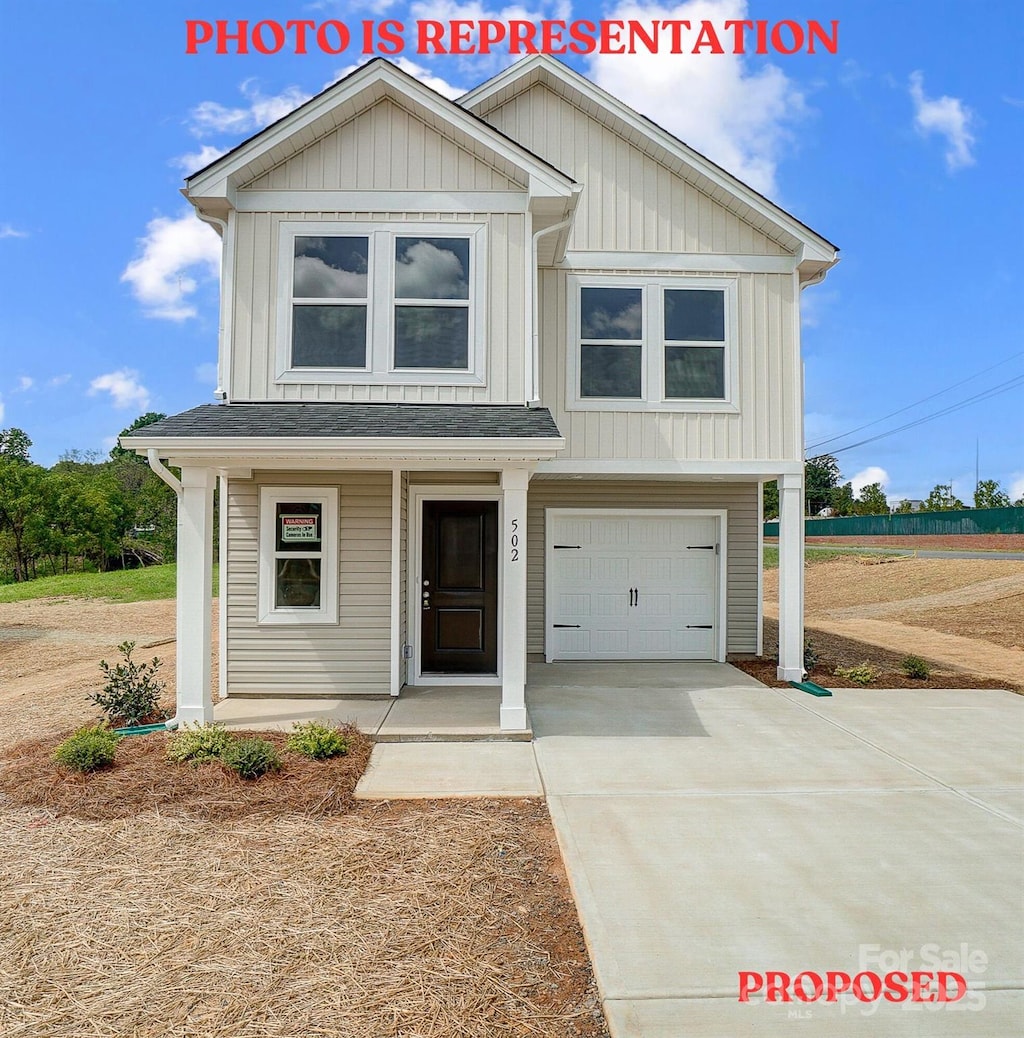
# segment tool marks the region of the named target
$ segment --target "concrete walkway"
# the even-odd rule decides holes
[[[994,691],[838,690],[832,699],[815,699],[795,690],[769,690],[730,667],[656,665],[624,668],[594,664],[532,668],[528,703],[535,732],[533,751],[575,894],[612,1033],[617,1038],[733,1038],[737,1035],[1005,1037],[1024,1033],[1024,909],[1020,868],[1024,860],[1024,698]],[[970,986],[964,1000],[947,1006],[887,1002],[739,1003],[739,972],[885,972],[900,969],[960,971]],[[444,748],[435,744],[432,767],[450,775],[495,775],[493,761],[445,760]],[[385,764],[376,777],[403,771],[414,788],[418,767],[408,759],[399,770]],[[530,770],[519,761],[517,794]],[[483,754],[489,744],[473,744],[467,750]],[[378,747],[377,753],[419,747]]]

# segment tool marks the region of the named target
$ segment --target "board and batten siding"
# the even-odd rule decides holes
[[[385,98],[244,185],[249,190],[350,190],[505,191],[526,189],[525,174],[513,175],[510,163],[473,141],[473,151],[439,126],[429,126],[412,112]]]
[[[563,480],[535,478],[530,484],[528,499],[528,649],[529,653],[543,653],[545,633],[545,508],[640,509],[726,509],[728,530],[727,551],[727,653],[753,653],[757,651],[759,614],[758,603],[760,561],[757,531],[760,488],[757,483],[725,482],[711,484],[694,482],[646,480]]]
[[[731,276],[737,278],[737,316],[738,412],[571,410],[567,402],[567,351],[579,348],[567,322],[568,282],[565,270],[545,268],[540,273],[541,353],[541,401],[549,407],[568,444],[558,459],[670,460],[675,459],[710,461],[782,460],[802,457],[801,378],[797,346],[798,299],[794,274],[691,273],[691,278]],[[623,270],[616,273],[642,275],[648,272]]]
[[[308,402],[367,401],[443,403],[524,402],[524,359],[528,316],[525,306],[514,301],[526,299],[527,216],[523,213],[485,212],[309,212],[232,212],[235,233],[229,386],[231,401],[283,400]],[[400,384],[342,384],[310,382],[276,383],[278,306],[290,304],[279,297],[282,290],[278,267],[280,223],[303,220],[366,224],[368,230],[383,223],[407,223],[412,234],[417,223],[450,224],[455,232],[460,222],[486,225],[485,283],[483,287],[484,337],[486,346],[485,385],[448,386]]]
[[[688,182],[674,170],[543,85],[538,83],[486,114],[487,122],[584,185],[568,245],[570,250],[787,255],[783,247]]]
[[[266,472],[251,480],[230,480],[228,491],[228,553],[227,610],[228,694],[246,693],[355,694],[389,694],[390,686],[391,473],[306,473]],[[258,625],[259,541],[259,487],[299,485],[339,487],[339,623],[335,625]]]

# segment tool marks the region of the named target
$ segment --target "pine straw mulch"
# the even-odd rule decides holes
[[[902,660],[914,649],[899,653],[867,643],[808,627],[805,632],[807,641],[818,655],[818,662],[808,675],[809,680],[827,688],[848,688],[861,687],[849,679],[835,676],[834,671],[837,666],[846,667],[868,662],[879,672],[870,687],[889,689],[1007,689],[1018,692],[1023,690],[1002,680],[983,677],[931,661],[931,676],[926,680],[908,678],[901,669]],[[765,617],[764,622],[764,655],[760,657],[730,659],[731,664],[770,687],[789,687],[788,682],[777,679],[778,621]]]
[[[0,760],[0,1030],[5,1038],[111,1036],[141,1038],[437,1038],[453,1036],[608,1036],[575,908],[544,804],[537,800],[366,803],[351,800],[363,747],[337,762],[316,763],[289,758],[282,774],[247,784],[209,764],[198,769],[163,762],[164,735],[124,740],[115,767],[85,780],[69,780],[48,762],[56,737],[13,746]]]

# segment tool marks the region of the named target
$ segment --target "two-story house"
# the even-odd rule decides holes
[[[212,490],[220,481],[220,687],[224,694],[399,694],[407,684],[501,685],[500,727],[523,730],[527,660],[712,660],[761,651],[761,486],[780,480],[780,677],[802,677],[803,453],[800,293],[837,263],[834,245],[665,131],[552,58],[531,56],[453,103],[382,59],[370,62],[186,180],[186,197],[223,238],[219,400],[162,421],[124,440],[173,482],[163,463],[179,467],[178,720],[210,720]]]

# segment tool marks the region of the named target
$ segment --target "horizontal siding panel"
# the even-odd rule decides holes
[[[251,481],[230,481],[228,496],[228,575],[227,588],[228,636],[227,655],[229,692],[381,693],[390,688],[390,576],[391,476],[387,473],[310,473],[266,472]],[[322,626],[258,625],[258,493],[261,485],[332,486],[339,487],[339,624]]]

